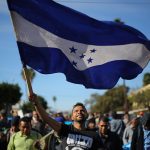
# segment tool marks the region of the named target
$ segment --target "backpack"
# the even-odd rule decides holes
[[[61,142],[60,138],[54,130],[52,130],[52,131],[44,136],[39,140],[40,150],[57,150],[57,148]]]

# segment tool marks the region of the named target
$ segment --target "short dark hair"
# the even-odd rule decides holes
[[[78,102],[73,106],[72,110],[72,114],[74,109],[74,108],[78,106],[80,106],[84,108],[86,112],[86,120],[88,117],[88,113],[86,108],[83,103],[79,102]]]
[[[111,113],[110,111],[110,116],[111,114],[112,118],[117,119],[118,115],[117,115],[116,111],[112,111]]]
[[[73,107],[72,112],[74,108],[78,106],[80,106],[84,108],[86,111],[86,109],[83,103],[79,102],[77,102]]]
[[[27,123],[31,123],[31,119],[28,117],[24,117],[20,119],[19,123],[22,121]]]
[[[105,116],[101,118],[100,117],[99,122],[102,121],[108,123],[109,123],[109,121],[108,117]]]

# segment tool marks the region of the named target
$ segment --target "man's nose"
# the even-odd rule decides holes
[[[83,111],[78,111],[77,114],[81,114],[82,112]]]

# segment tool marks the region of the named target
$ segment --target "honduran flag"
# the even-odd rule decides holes
[[[142,72],[143,68],[148,64],[150,57],[150,41],[139,31],[129,26],[109,21],[99,21],[79,12],[59,4],[51,0],[7,0],[13,22],[14,28],[16,33],[17,41],[22,62],[39,72],[45,74],[57,73],[59,72],[65,74],[67,81],[83,85],[87,88],[104,89],[113,88],[121,76],[124,79],[132,79]]]

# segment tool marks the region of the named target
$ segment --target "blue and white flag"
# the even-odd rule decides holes
[[[41,73],[45,74],[58,73],[65,73],[67,81],[83,85],[87,88],[104,89],[113,88],[121,76],[124,79],[132,79],[142,72],[143,68],[148,64],[150,57],[150,41],[139,31],[129,26],[113,22],[103,21],[99,21],[79,12],[59,4],[51,0],[8,0],[8,4],[11,14],[16,34],[20,54],[22,62]]]

